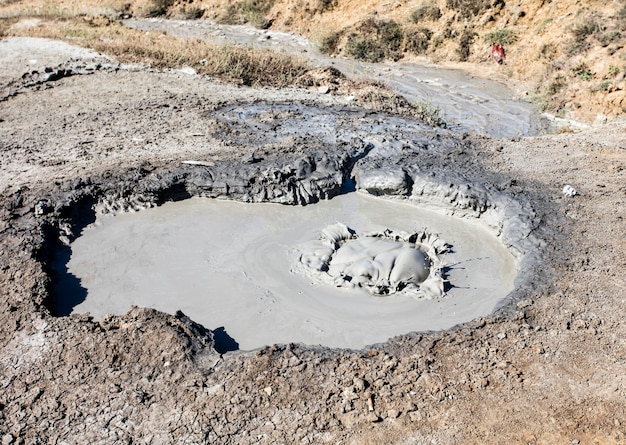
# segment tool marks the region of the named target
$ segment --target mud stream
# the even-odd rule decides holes
[[[408,63],[368,63],[342,58],[332,58],[319,53],[314,44],[302,37],[276,31],[262,30],[244,26],[219,25],[207,20],[190,21],[155,19],[134,19],[125,21],[127,26],[146,31],[163,31],[178,37],[202,39],[222,43],[235,43],[286,51],[290,54],[305,57],[318,66],[333,66],[351,78],[365,78],[380,81],[412,102],[429,102],[441,110],[449,128],[457,132],[466,131],[498,137],[515,137],[536,135],[549,125],[542,120],[532,104],[519,99],[501,83],[476,77],[462,71]]]

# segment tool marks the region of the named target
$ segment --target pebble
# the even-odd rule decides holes
[[[398,410],[392,409],[387,411],[387,417],[391,419],[395,419],[399,417],[400,413]]]
[[[380,416],[379,416],[374,412],[369,412],[367,416],[367,420],[373,423],[376,423],[381,421],[382,420]]]
[[[573,197],[577,195],[578,195],[578,193],[574,187],[570,185],[565,185],[563,188],[563,194],[568,197]]]
[[[416,422],[421,421],[423,417],[423,415],[418,411],[411,411],[413,412],[409,412],[409,417],[411,421]]]

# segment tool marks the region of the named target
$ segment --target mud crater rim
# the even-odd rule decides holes
[[[224,196],[208,196],[204,193],[190,192],[190,184],[183,182],[155,189],[148,195],[144,193],[128,194],[123,199],[118,195],[108,193],[101,191],[91,191],[81,197],[82,209],[77,212],[78,202],[74,203],[64,209],[66,215],[74,212],[73,221],[69,223],[72,218],[61,218],[59,236],[66,244],[77,238],[82,230],[89,222],[92,217],[87,215],[85,220],[85,209],[89,208],[87,214],[95,215],[96,211],[113,213],[113,214],[159,206],[169,201],[179,201],[198,196],[224,198]],[[493,312],[501,311],[503,307],[510,307],[511,300],[520,300],[516,296],[517,284],[514,290],[501,300],[501,304]],[[507,245],[504,243],[509,251],[516,253],[515,257],[523,259],[525,253],[516,246]],[[327,194],[321,198],[325,200],[338,195],[343,182]],[[519,269],[516,283],[527,275],[526,270],[528,265]],[[229,196],[227,200],[250,202],[246,197]],[[408,335],[412,333],[426,332],[429,330],[415,330],[400,335]],[[319,198],[313,197],[309,203],[319,202]],[[381,198],[389,198],[394,196],[379,194]],[[54,303],[49,303],[48,307],[54,311]],[[52,301],[58,298],[58,295],[52,295]],[[350,348],[340,347],[340,349],[361,349],[359,348]],[[39,214],[46,213],[46,210],[39,210]],[[298,204],[297,199],[290,204]],[[377,344],[381,342],[373,342],[370,344]],[[520,260],[519,264],[525,262]],[[392,340],[393,336],[387,340]]]

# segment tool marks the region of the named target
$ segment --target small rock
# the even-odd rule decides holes
[[[497,338],[498,340],[502,340],[507,338],[507,334],[503,332],[498,334],[497,333]]]
[[[373,423],[380,422],[382,419],[374,412],[369,412],[366,418],[367,418],[367,420]]]
[[[262,390],[269,396],[273,395],[272,394],[272,389],[271,387],[267,387]]]
[[[367,382],[364,379],[360,378],[354,378],[353,380],[353,384],[356,390],[361,391],[362,391],[368,387],[369,386]]]
[[[399,417],[400,413],[398,410],[392,409],[387,411],[387,417],[391,419],[395,419]]]
[[[35,216],[38,217],[44,215],[50,211],[51,207],[49,203],[49,202],[43,200],[38,202],[35,206],[34,211]]]
[[[533,304],[532,300],[528,299],[524,300],[523,300],[517,303],[517,308],[519,309],[523,309],[532,305]]]
[[[565,185],[563,188],[563,194],[568,197],[573,197],[577,195],[578,194],[576,190],[573,186],[569,185]]]
[[[330,90],[329,86],[324,86],[326,85],[318,87],[318,92],[322,94],[327,94],[331,91]]]
[[[2,437],[2,445],[9,445],[13,443],[14,441],[14,437],[9,433],[8,433],[3,436]]]
[[[259,162],[262,159],[258,157],[255,152],[252,152],[247,155],[243,157],[242,161],[246,163],[251,164]]]
[[[411,411],[413,412],[409,412],[409,417],[411,421],[416,422],[421,421],[423,418],[423,416],[420,411]]]

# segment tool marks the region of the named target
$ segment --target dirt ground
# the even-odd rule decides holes
[[[513,301],[496,314],[440,333],[411,333],[363,350],[338,350],[292,344],[271,346],[256,351],[219,354],[212,348],[212,333],[193,322],[193,314],[171,316],[146,308],[134,308],[127,315],[95,321],[84,315],[57,317],[51,313],[52,278],[48,264],[55,250],[64,248],[57,239],[72,240],[93,214],[90,207],[98,202],[109,210],[138,209],[196,194],[245,199],[252,186],[220,172],[253,170],[251,152],[284,173],[287,164],[329,149],[314,140],[287,139],[263,142],[256,148],[243,130],[236,134],[218,118],[226,106],[294,103],[385,120],[390,116],[340,96],[321,94],[318,90],[254,88],[230,85],[175,71],[163,72],[85,59],[68,63],[66,54],[37,63],[38,75],[24,58],[23,75],[0,73],[3,83],[0,110],[1,169],[0,222],[0,430],[3,443],[209,443],[453,444],[457,443],[592,444],[626,443],[626,277],[626,124],[608,124],[585,132],[503,140],[462,134],[456,143],[433,149],[422,168],[445,169],[513,197],[533,212],[542,257]],[[276,177],[270,198],[290,203],[331,196],[337,185],[330,174],[305,191],[287,194],[297,177],[288,172]],[[341,170],[354,147],[337,142],[321,164]],[[564,185],[572,185],[579,193],[572,198],[562,193]],[[54,69],[59,75],[46,78],[41,62]],[[183,161],[197,161],[216,170],[198,168]]]

